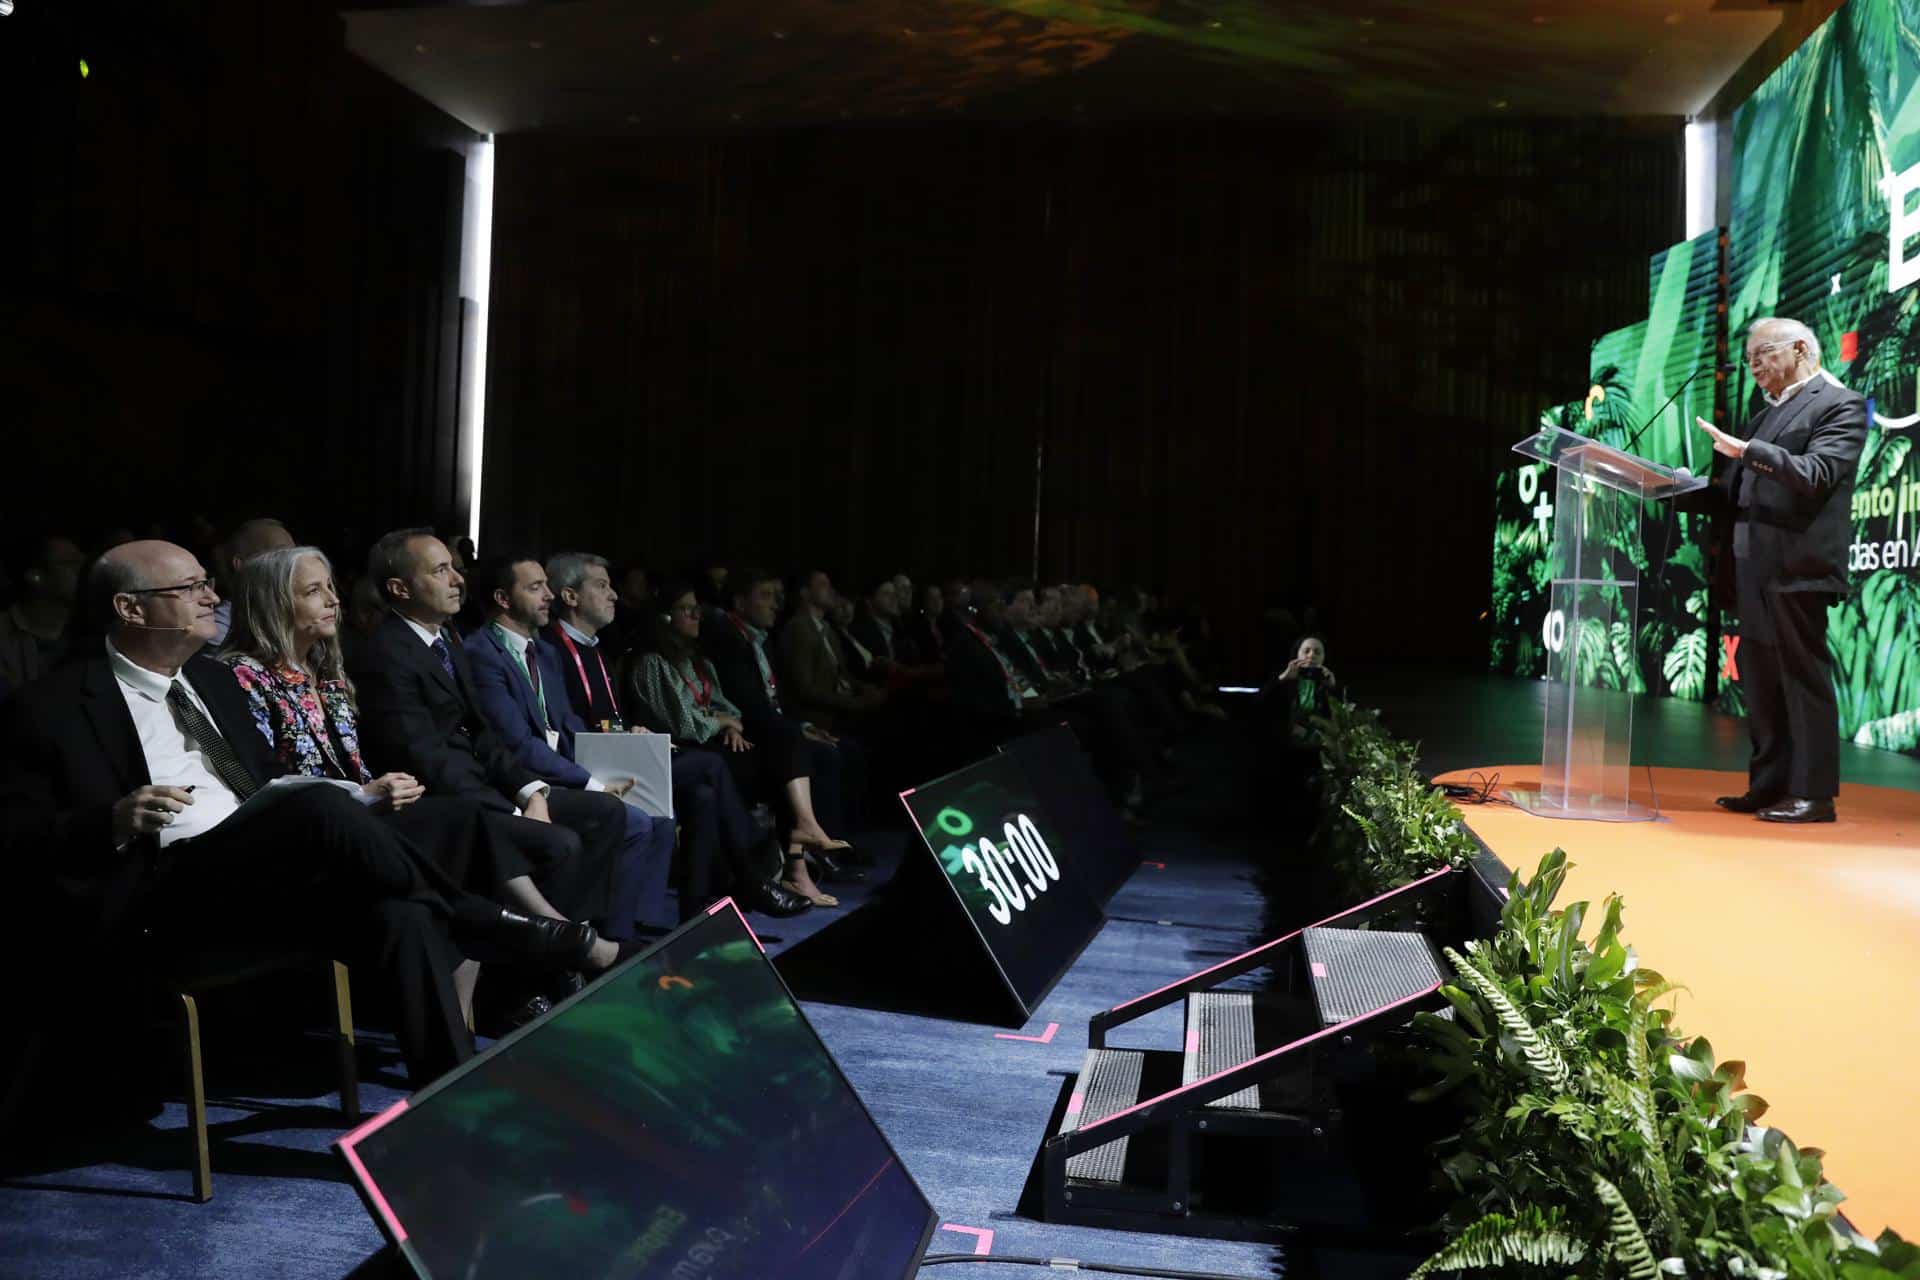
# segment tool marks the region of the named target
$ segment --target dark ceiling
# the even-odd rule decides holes
[[[560,0],[554,3],[410,4],[346,11],[349,45],[356,54],[477,130],[496,133],[680,131],[950,115],[1003,120],[1325,117],[1355,113],[1687,115],[1700,109],[1778,23],[1782,5],[1763,0],[1193,0]]]

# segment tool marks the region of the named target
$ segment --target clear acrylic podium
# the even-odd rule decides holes
[[[1623,650],[1637,659],[1639,571],[1631,550],[1639,545],[1643,502],[1671,498],[1705,487],[1708,482],[1557,427],[1547,426],[1515,446],[1515,451],[1553,466],[1558,474],[1551,556],[1551,595],[1543,636],[1547,651],[1547,693],[1540,788],[1507,792],[1516,805],[1539,816],[1611,821],[1650,820],[1657,810],[1633,800],[1630,793],[1633,695],[1625,688],[1606,688],[1594,671],[1615,666],[1610,655]]]

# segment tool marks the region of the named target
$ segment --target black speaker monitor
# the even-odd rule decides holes
[[[997,754],[901,794],[944,888],[958,903],[967,922],[1019,1011],[1018,1023],[1025,1022],[1104,923],[1104,913],[1094,894],[1098,876],[1091,875],[1016,758]]]
[[[542,1018],[340,1140],[338,1145],[372,1214],[418,1275],[436,1280],[618,1275],[639,1280],[907,1280],[915,1274],[937,1221],[931,1207],[813,1029],[731,902],[669,935]]]

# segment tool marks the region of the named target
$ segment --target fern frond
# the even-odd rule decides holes
[[[1465,982],[1493,1011],[1500,1025],[1519,1047],[1528,1067],[1556,1092],[1566,1092],[1570,1082],[1570,1071],[1564,1059],[1555,1047],[1540,1036],[1532,1024],[1520,1010],[1514,1006],[1504,990],[1482,970],[1451,948],[1444,948],[1444,954]]]
[[[1647,1041],[1649,1031],[1647,1002],[1635,998],[1630,1002],[1627,1038],[1627,1059],[1630,1075],[1624,1089],[1627,1112],[1644,1148],[1642,1172],[1655,1201],[1669,1248],[1678,1253],[1681,1246],[1679,1216],[1674,1197],[1671,1174],[1657,1122]]]
[[[1414,1280],[1439,1272],[1457,1272],[1498,1268],[1518,1263],[1537,1267],[1574,1265],[1583,1261],[1587,1253],[1586,1245],[1565,1230],[1558,1210],[1545,1213],[1530,1206],[1514,1218],[1493,1212],[1463,1229],[1453,1240],[1413,1271],[1407,1280]]]
[[[1638,1223],[1618,1188],[1603,1176],[1595,1174],[1593,1180],[1596,1194],[1609,1211],[1610,1254],[1619,1265],[1626,1280],[1662,1280],[1659,1266]]]

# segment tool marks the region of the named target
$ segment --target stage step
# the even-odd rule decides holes
[[[1186,998],[1186,1029],[1182,1084],[1189,1085],[1248,1061],[1257,1055],[1253,995],[1245,992],[1193,992]],[[1252,1111],[1261,1109],[1260,1089],[1256,1083],[1206,1105],[1215,1108]]]
[[[1123,1111],[1139,1102],[1145,1052],[1114,1049],[1089,1049],[1058,1133],[1065,1134]],[[1069,1179],[1118,1185],[1123,1182],[1129,1138],[1122,1137],[1067,1159],[1066,1175]]]
[[[1421,933],[1325,928],[1307,928],[1303,940],[1315,1002],[1322,1026],[1332,1026],[1363,1016],[1427,990],[1443,980],[1431,942]]]

